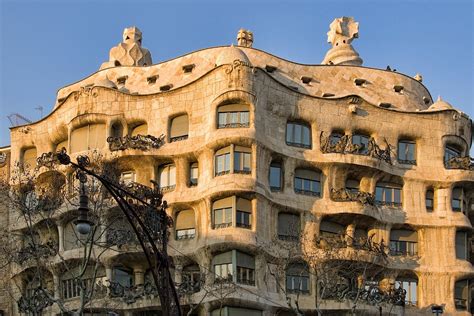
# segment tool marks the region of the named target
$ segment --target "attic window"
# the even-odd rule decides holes
[[[121,76],[123,77],[118,77],[117,80],[117,84],[124,85],[122,84],[126,84],[125,83],[128,78],[128,76]]]
[[[356,86],[361,86],[365,83],[368,82],[364,79],[360,78],[356,78],[355,80],[354,78],[354,82]]]
[[[292,90],[297,91],[298,91],[298,87],[294,86],[292,86],[288,85],[287,87]]]
[[[423,99],[424,102],[427,106],[430,102],[430,99],[428,97],[424,96]]]
[[[159,76],[158,75],[154,75],[154,76],[147,77],[147,80],[148,84],[155,84]]]
[[[321,96],[325,98],[329,97],[333,97],[336,95],[332,93],[325,93]]]
[[[62,98],[58,98],[57,102],[60,103],[61,103],[67,98],[64,97]]]
[[[265,69],[268,73],[273,73],[277,68],[277,67],[269,65],[267,65],[266,64]]]
[[[189,65],[184,65],[182,68],[184,73],[191,73],[194,68],[195,68],[195,64],[187,64]]]
[[[398,93],[402,93],[402,92],[404,88],[403,86],[399,85],[394,85],[393,90],[394,88],[394,91]]]
[[[301,80],[304,84],[309,84],[312,80],[312,78],[311,77],[303,76],[302,75]]]
[[[170,90],[173,86],[172,84],[167,84],[169,85],[160,86],[160,91],[166,91]]]
[[[379,106],[383,108],[388,108],[392,107],[392,104],[390,103],[380,103]]]
[[[114,63],[114,65],[118,67],[119,66],[121,66],[121,64],[117,59]]]

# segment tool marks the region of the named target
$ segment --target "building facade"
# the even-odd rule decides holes
[[[344,241],[336,247],[342,251],[355,248],[356,240],[368,240],[381,247],[385,260],[376,264],[382,272],[373,280],[381,289],[400,288],[405,290],[404,304],[361,301],[357,308],[367,313],[385,313],[413,315],[431,314],[431,305],[444,305],[445,315],[470,315],[474,275],[470,247],[474,196],[474,172],[469,154],[473,128],[469,117],[441,99],[434,102],[420,75],[411,77],[392,70],[365,67],[351,43],[358,35],[358,24],[351,18],[334,19],[327,34],[331,47],[321,65],[305,65],[291,62],[252,47],[254,34],[243,29],[237,34],[238,45],[203,49],[153,65],[150,52],[142,47],[142,33],[136,28],[125,29],[122,43],[111,49],[109,59],[93,75],[58,90],[54,111],[40,121],[11,129],[11,146],[0,150],[0,168],[7,178],[17,162],[21,165],[35,165],[37,156],[65,147],[72,158],[98,150],[105,161],[114,161],[122,181],[151,185],[151,179],[160,185],[174,223],[171,232],[169,252],[173,259],[173,274],[178,284],[191,280],[194,288],[182,303],[185,307],[196,306],[195,315],[290,315],[296,301],[304,314],[315,314],[315,309],[341,316],[352,308],[351,301],[333,296],[321,297],[318,279],[303,254],[289,259],[281,274],[271,272],[278,261],[273,255],[282,250],[301,252],[324,242],[332,248],[340,235]],[[84,255],[72,224],[74,211],[66,209],[48,219],[54,226],[54,233],[48,236],[58,244],[58,253],[51,257],[51,267],[44,274],[54,295],[72,307],[80,298],[74,279],[59,267],[65,261],[71,266]],[[111,246],[100,258],[97,275],[104,283],[116,282],[129,293],[147,282],[147,266],[138,248],[125,243]],[[159,315],[159,300],[151,295],[140,295],[127,301],[120,295],[113,296],[109,290],[89,306],[97,313],[113,312],[122,315]],[[4,272],[10,282],[3,308],[7,314],[20,314],[16,300],[31,288],[27,264],[12,263]],[[4,202],[0,211],[7,213],[1,223],[10,233],[20,235],[27,224]],[[111,231],[127,226],[110,211],[104,225]],[[45,309],[43,315],[57,315],[61,311],[54,305]],[[362,262],[371,260],[365,251],[358,257]],[[41,232],[44,222],[38,218],[34,225]],[[219,291],[224,280],[234,287]],[[73,181],[64,168],[64,182]],[[39,168],[35,177],[39,179],[44,169]]]

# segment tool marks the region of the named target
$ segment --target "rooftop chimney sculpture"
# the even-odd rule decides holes
[[[335,19],[330,25],[330,29],[328,33],[328,42],[332,44],[332,48],[327,53],[322,63],[328,65],[353,65],[360,66],[363,62],[359,55],[354,49],[351,44],[354,38],[358,38],[358,22],[355,22],[352,17],[341,17]]]

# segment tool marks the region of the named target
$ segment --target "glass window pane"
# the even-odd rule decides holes
[[[303,190],[303,180],[300,178],[295,178],[295,189],[299,190]]]
[[[224,156],[225,161],[224,170],[225,171],[230,171],[230,153],[226,154]]]
[[[287,123],[286,140],[289,143],[294,142],[293,130],[293,126],[295,126],[291,123]]]
[[[298,124],[293,125],[295,126],[294,137],[294,141],[292,142],[300,144],[302,143],[302,126]]]
[[[244,160],[243,169],[246,171],[250,171],[251,169],[251,154],[249,153],[244,153]]]
[[[270,186],[276,188],[280,188],[281,186],[281,168],[276,166],[271,166],[270,169]]]
[[[302,127],[303,131],[303,139],[302,143],[305,145],[310,146],[310,129],[308,127],[304,126]]]
[[[397,203],[401,203],[401,190],[399,189],[394,189],[394,202]]]
[[[238,152],[235,152],[234,155],[234,170],[238,171],[242,170],[242,163],[241,159],[242,153]]]

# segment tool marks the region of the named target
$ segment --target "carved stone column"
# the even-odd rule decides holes
[[[134,275],[135,283],[134,285],[143,285],[145,280],[144,281],[145,272],[143,268],[144,267],[139,266],[138,267],[134,267],[133,271]]]
[[[59,252],[63,252],[64,250],[64,223],[60,222],[57,226],[58,232],[58,242]]]
[[[182,281],[182,274],[183,266],[179,264],[180,265],[175,265],[175,277],[174,279],[177,284],[180,284]]]
[[[57,273],[53,273],[53,278],[54,296],[57,299],[61,298],[60,297],[60,278],[58,274]]]

